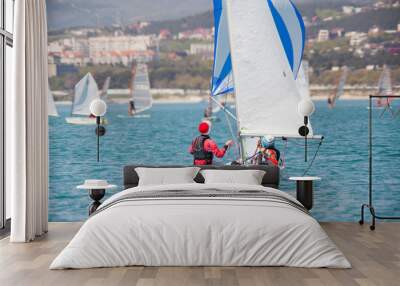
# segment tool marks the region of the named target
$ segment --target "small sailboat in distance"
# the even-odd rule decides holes
[[[55,104],[54,99],[49,86],[48,87],[48,92],[47,96],[48,100],[48,116],[53,116],[58,117],[59,115]]]
[[[349,72],[349,68],[346,66],[345,65],[342,69],[341,78],[340,76],[339,82],[337,86],[335,94],[332,96],[328,97],[328,105],[331,109],[335,107],[336,103],[337,100],[343,95],[344,91],[344,87],[346,83]]]
[[[150,84],[147,65],[144,63],[139,63],[133,66],[132,71],[132,77],[130,86],[131,94],[131,100],[129,101],[128,112],[128,116],[134,116],[151,108],[153,103],[153,99],[150,90]]]
[[[97,84],[93,77],[91,73],[87,73],[75,86],[74,98],[72,108],[71,115],[79,115],[65,118],[66,122],[70,124],[79,125],[96,125],[96,118],[91,115],[90,106],[91,102],[96,99],[100,98]],[[106,123],[104,118],[102,124]]]
[[[384,96],[389,96],[393,94],[391,78],[391,71],[389,67],[385,65],[379,79],[378,86],[378,90],[377,94],[378,96],[382,96],[382,98],[378,98],[376,104],[378,108],[386,108],[390,107],[391,101],[392,103],[393,98],[388,98]]]
[[[105,81],[103,85],[103,87],[101,91],[100,90],[100,95],[99,95],[101,99],[107,102],[108,100],[108,91],[110,84],[111,77],[109,76],[108,76]]]
[[[217,113],[221,111],[221,107],[225,106],[224,105],[224,104],[221,99],[222,99],[221,96],[215,97],[217,98],[212,98],[212,96],[209,96],[208,100],[208,104],[204,111],[204,116],[203,120],[207,120],[212,121],[219,119],[217,117]]]

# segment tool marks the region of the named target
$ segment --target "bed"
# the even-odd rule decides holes
[[[279,190],[279,169],[271,166],[208,166],[201,169],[234,170],[265,170],[260,185],[231,183],[205,183],[202,173],[197,174],[193,183],[138,186],[139,178],[136,165],[124,167],[124,190],[107,199],[99,208],[84,224],[72,240],[50,265],[50,269],[113,267],[141,265],[146,266],[271,266],[350,268],[350,264],[343,254],[330,239],[318,223],[299,202],[289,195]]]

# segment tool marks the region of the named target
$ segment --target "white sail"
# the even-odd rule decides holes
[[[378,95],[385,96],[392,95],[393,93],[392,89],[391,76],[391,72],[389,68],[385,65],[383,71],[380,76],[378,84]]]
[[[100,98],[105,101],[107,101],[108,97],[108,91],[110,84],[111,77],[107,77],[103,85],[103,87],[100,93]]]
[[[91,114],[90,109],[90,105],[92,101],[99,98],[99,92],[97,84],[92,75],[88,72],[75,86],[75,93],[73,105],[72,110],[72,114],[77,115],[84,115],[88,116]]]
[[[132,94],[132,100],[134,101],[135,109],[135,113],[139,113],[151,108],[153,101],[152,96],[150,92],[150,85],[148,73],[147,65],[143,63],[139,63],[136,68],[135,78],[134,79],[133,88],[131,92]]]
[[[264,135],[294,137],[299,137],[298,130],[303,124],[303,118],[298,112],[298,105],[301,97],[297,88],[295,80],[299,68],[304,47],[304,26],[300,14],[290,1],[276,0],[254,0],[250,1],[226,0],[232,62],[237,109],[238,125],[241,136],[253,135],[258,136]]]
[[[349,72],[349,68],[346,66],[344,66],[342,70],[342,72],[337,89],[336,95],[335,97],[335,101],[340,98],[343,94],[344,93],[344,89],[347,79]]]
[[[300,94],[301,99],[310,99],[309,80],[309,66],[307,61],[302,61],[302,63],[296,80],[296,84]]]
[[[52,93],[51,92],[50,87],[48,87],[48,92],[47,96],[48,100],[48,116],[59,116],[57,110]]]

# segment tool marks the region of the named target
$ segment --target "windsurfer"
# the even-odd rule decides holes
[[[205,108],[204,113],[204,118],[210,118],[212,115],[212,110],[211,106],[207,106],[209,107]]]
[[[278,166],[280,161],[280,152],[275,146],[275,138],[271,136],[264,136],[258,141],[257,146],[255,153],[252,157],[252,163],[256,165],[265,165],[270,163],[276,166]]]
[[[211,129],[211,121],[204,120],[199,124],[198,129],[201,135],[195,138],[189,148],[189,153],[193,155],[193,159],[194,165],[212,165],[214,156],[218,158],[224,157],[229,147],[233,144],[233,140],[228,140],[223,147],[224,148],[219,148],[214,140],[210,138],[209,134]]]
[[[134,100],[130,100],[129,103],[128,113],[131,117],[132,116],[136,113],[136,110]]]

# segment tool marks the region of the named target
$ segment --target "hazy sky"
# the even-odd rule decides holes
[[[98,23],[101,25],[108,25],[124,23],[131,23],[140,20],[160,20],[180,18],[191,15],[207,11],[212,9],[212,0],[47,0],[48,21],[50,29],[56,29],[74,26],[94,26]],[[330,1],[340,1],[338,0],[294,0],[295,3],[303,2]]]
[[[115,23],[129,23],[141,20],[160,20],[178,18],[210,10],[212,6],[212,0],[47,0],[48,21],[50,29],[54,29],[71,26],[87,25],[94,26],[98,22],[102,25],[109,25]]]

